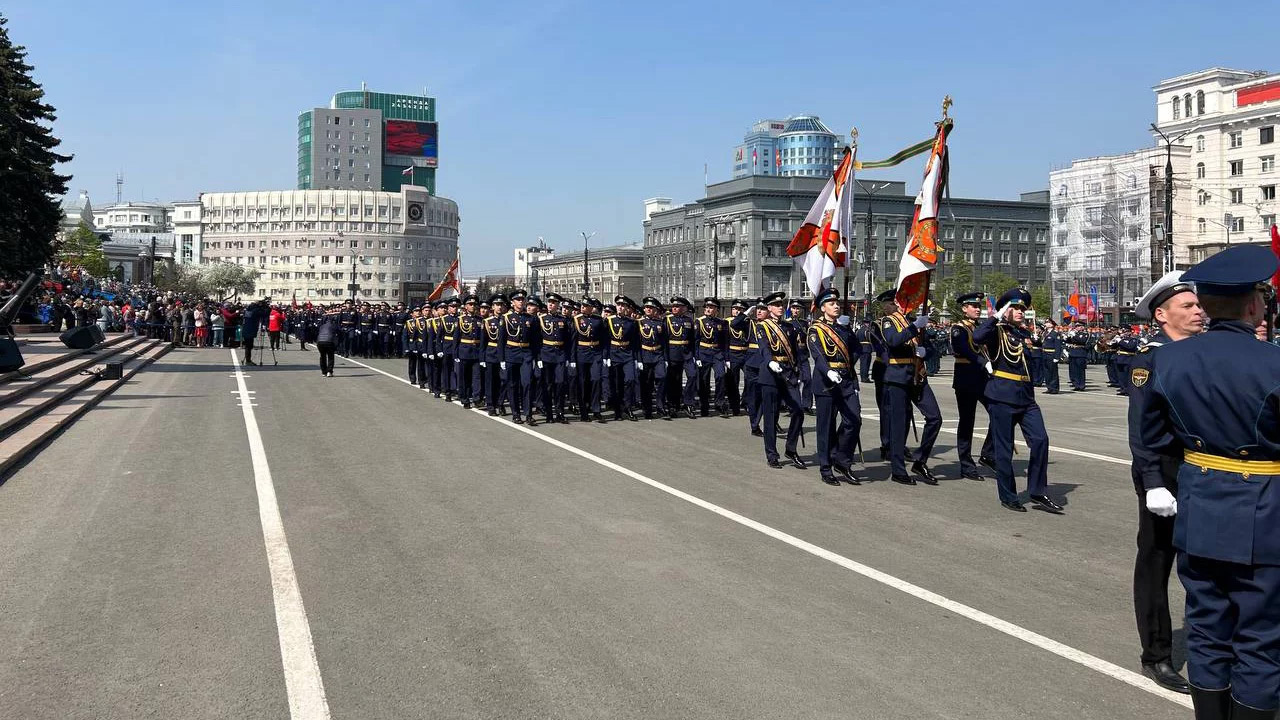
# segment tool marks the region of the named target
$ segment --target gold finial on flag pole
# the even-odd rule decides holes
[[[850,145],[856,147],[859,133],[857,127],[852,127],[850,131]]]
[[[954,102],[949,94],[944,97],[942,104],[942,112],[944,120],[949,118],[949,108]]]

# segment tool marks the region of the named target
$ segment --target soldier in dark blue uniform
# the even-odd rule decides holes
[[[976,408],[980,403],[986,409],[985,389],[991,370],[991,366],[984,347],[974,343],[973,335],[984,299],[983,292],[970,292],[959,295],[956,300],[965,318],[951,325],[950,342],[954,356],[953,387],[957,401],[958,420],[956,449],[960,460],[962,476],[974,480],[985,480],[974,461],[971,453],[973,433],[976,421]],[[986,464],[994,464],[993,453],[993,436],[988,428],[979,458]]]
[[[484,341],[484,353],[480,366],[485,379],[486,394],[484,398],[487,415],[497,416],[502,405],[507,401],[504,393],[506,389],[506,374],[502,369],[502,341],[505,330],[504,316],[507,305],[507,298],[503,294],[492,295],[489,301],[491,311],[488,317],[483,319]]]
[[[682,408],[690,419],[696,417],[693,405],[696,398],[698,376],[694,354],[694,333],[693,322],[688,313],[693,305],[684,297],[676,296],[671,298],[671,310],[666,319],[667,329],[667,405],[673,414]],[[683,386],[681,382],[682,375],[684,379]]]
[[[354,351],[367,360],[372,357],[371,352],[378,344],[376,333],[376,310],[368,302],[361,307],[357,329],[358,346]]]
[[[1134,356],[1139,348],[1139,342],[1136,336],[1129,330],[1125,330],[1115,340],[1115,360],[1118,394],[1127,396],[1129,383],[1130,371]]]
[[[420,345],[418,319],[421,312],[415,307],[404,323],[401,330],[402,338],[401,342],[404,348],[407,359],[407,373],[410,384],[419,385],[418,370],[421,350],[418,349]]]
[[[722,305],[716,297],[705,297],[703,304],[703,314],[695,322],[697,345],[695,352],[695,364],[698,370],[698,393],[700,414],[704,417],[708,416],[714,400],[714,408],[723,419],[729,417],[724,381],[727,359],[728,326],[726,322],[718,317]]]
[[[763,436],[763,431],[760,426],[761,411],[760,374],[763,370],[761,353],[759,349],[760,323],[770,314],[761,297],[754,304],[747,314],[748,319],[745,324],[748,329],[748,351],[744,366],[744,387],[750,428],[752,436]]]
[[[869,329],[868,336],[872,344],[873,362],[871,369],[871,378],[874,385],[874,395],[879,417],[879,431],[880,438],[879,451],[882,460],[890,459],[891,437],[891,415],[885,390],[885,379],[889,358],[888,349],[879,323],[873,323]],[[883,314],[887,316],[897,312],[896,291],[890,288],[876,297],[877,304]]]
[[[358,312],[348,300],[339,312],[338,354],[347,357],[351,357],[354,337],[357,330],[355,326],[358,319]]]
[[[574,322],[575,335],[573,364],[581,383],[579,412],[581,421],[588,421],[588,412],[596,422],[604,422],[601,412],[602,392],[606,376],[603,360],[608,350],[609,337],[603,320],[598,314],[603,306],[600,300],[584,296],[581,306],[581,314]]]
[[[530,362],[532,377],[529,393],[532,402],[525,417],[531,426],[536,424],[535,411],[541,411],[545,414],[545,407],[542,403],[544,392],[543,374],[538,362],[541,354],[540,342],[542,337],[539,325],[540,320],[545,311],[545,306],[540,298],[535,295],[530,295],[525,302],[525,313],[534,321],[533,334],[538,340],[537,344],[531,345],[531,355]]]
[[[789,305],[790,315],[788,321],[795,327],[797,336],[802,339],[799,345],[797,356],[797,365],[799,372],[801,405],[806,413],[812,414],[813,400],[812,385],[813,381],[811,360],[807,342],[803,341],[808,336],[808,328],[810,321],[807,317],[807,311],[809,304],[799,298],[792,298]]]
[[[411,313],[402,303],[398,303],[392,314],[392,331],[388,337],[386,353],[388,357],[403,358],[405,353],[402,330],[410,317]]]
[[[912,462],[911,472],[919,476],[925,484],[936,485],[938,481],[927,465],[942,424],[941,413],[922,367],[926,349],[920,344],[930,316],[923,309],[914,320],[909,320],[898,308],[895,302],[892,306],[893,311],[881,319],[878,333],[884,344],[886,356],[884,379],[885,414],[881,415],[881,424],[889,426],[891,479],[898,483],[912,485],[915,481],[906,471],[906,440],[913,404],[921,413],[925,421],[920,443]]]
[[[1073,391],[1084,391],[1086,386],[1086,372],[1090,339],[1087,333],[1078,328],[1067,333],[1064,337],[1064,342],[1067,351],[1069,368],[1069,380]]]
[[[1060,394],[1060,382],[1058,366],[1062,359],[1063,347],[1063,338],[1056,325],[1052,319],[1045,319],[1044,324],[1044,332],[1042,342],[1042,376],[1047,394]]]
[[[1029,333],[1031,342],[1028,348],[1028,364],[1034,387],[1040,387],[1044,385],[1043,369],[1043,360],[1044,356],[1043,347],[1043,336],[1033,327]]]
[[[580,413],[581,403],[580,396],[581,384],[579,380],[575,358],[575,347],[577,336],[575,328],[577,318],[579,314],[579,304],[571,298],[564,298],[561,304],[561,314],[564,318],[566,323],[568,342],[565,348],[565,384],[564,388],[566,407],[568,412],[576,415]]]
[[[1155,453],[1142,444],[1141,427],[1153,358],[1160,347],[1202,333],[1206,321],[1193,286],[1181,279],[1182,271],[1173,271],[1160,278],[1138,302],[1135,311],[1139,317],[1153,318],[1160,331],[1138,350],[1131,367],[1132,382],[1129,398],[1129,441],[1133,459],[1131,473],[1138,499],[1138,527],[1133,589],[1136,620],[1142,647],[1141,664],[1144,675],[1163,687],[1181,693],[1189,692],[1188,684],[1172,665],[1172,629],[1168,597],[1169,578],[1176,559],[1173,535],[1177,502],[1179,459]]]
[[[467,295],[462,302],[462,311],[457,317],[457,338],[453,351],[455,374],[455,387],[463,407],[469,409],[475,404],[479,404],[483,397],[479,393],[480,384],[478,363],[482,360],[483,352],[484,329],[477,314],[478,298],[474,295]]]
[[[1029,447],[1028,488],[1031,500],[1047,512],[1062,514],[1062,507],[1047,495],[1047,470],[1049,442],[1040,408],[1037,404],[1028,366],[1027,348],[1031,345],[1029,335],[1022,327],[1023,313],[1031,302],[1030,293],[1021,287],[1006,292],[999,298],[997,313],[978,326],[973,333],[974,343],[985,346],[993,369],[985,389],[991,434],[994,438],[995,467],[1000,503],[1011,511],[1026,512],[1025,506],[1019,501],[1013,471],[1014,427],[1019,426]]]
[[[436,359],[440,366],[441,380],[446,401],[451,403],[458,392],[456,384],[455,369],[455,353],[458,342],[458,317],[459,299],[455,296],[444,303],[445,313],[441,318],[440,325],[439,343],[437,346]]]
[[[428,389],[435,398],[441,398],[443,390],[440,373],[440,363],[437,358],[442,337],[441,320],[443,313],[443,303],[438,300],[430,302],[430,315],[428,319],[425,344],[428,380]]]
[[[859,328],[856,332],[856,337],[860,346],[859,363],[859,375],[861,383],[871,383],[872,379],[870,373],[872,364],[875,354],[873,349],[871,337],[873,330],[873,324],[871,318],[863,318]],[[853,318],[856,306],[850,302],[849,316]]]
[[[640,354],[641,366],[639,380],[639,389],[643,414],[646,419],[653,419],[656,415],[669,420],[674,416],[674,412],[669,413],[666,406],[667,328],[662,304],[656,297],[647,296],[642,299],[643,307],[643,316],[638,322],[640,337]]]
[[[607,405],[611,405],[614,411],[614,420],[628,419],[633,421],[638,420],[633,411],[633,404],[637,398],[636,381],[641,364],[640,357],[640,335],[635,315],[639,309],[635,301],[624,295],[619,295],[614,298],[616,311],[614,316],[606,318],[605,323],[610,345],[603,362],[606,369],[607,382],[605,386],[604,400]]]
[[[833,486],[840,485],[833,472],[837,472],[850,484],[859,485],[860,481],[851,469],[854,448],[857,444],[861,426],[859,387],[854,364],[861,350],[849,325],[848,317],[840,314],[839,293],[832,288],[819,293],[815,301],[820,316],[808,326],[806,343],[814,363],[814,393],[816,404],[817,459],[822,481]]]
[[[742,380],[743,370],[749,351],[748,345],[750,330],[747,314],[751,306],[745,299],[735,299],[731,306],[731,318],[726,321],[726,362],[724,380],[727,406],[734,417],[740,415],[742,408]]]
[[[1266,247],[1246,245],[1226,249],[1186,271],[1182,280],[1195,283],[1201,305],[1211,320],[1206,333],[1165,345],[1152,353],[1150,370],[1131,379],[1147,388],[1140,428],[1143,447],[1181,460],[1178,475],[1174,543],[1179,551],[1178,572],[1186,591],[1187,671],[1197,719],[1274,720],[1280,689],[1280,515],[1280,348],[1255,336],[1273,299],[1268,281],[1279,267],[1275,256]]]
[[[547,311],[538,317],[541,334],[537,367],[541,374],[542,400],[546,421],[568,424],[565,414],[567,373],[572,329],[560,310],[563,298],[553,291],[546,296]]]
[[[807,467],[796,451],[801,433],[804,415],[799,392],[799,373],[797,359],[797,345],[802,341],[793,325],[783,320],[786,293],[776,292],[764,297],[764,303],[768,308],[769,317],[757,323],[757,339],[760,370],[756,381],[759,387],[760,399],[759,413],[763,422],[763,436],[767,464],[774,468],[782,467],[777,451],[777,423],[782,405],[787,409],[789,418],[786,434],[785,456],[793,466],[803,470]]]
[[[536,320],[525,312],[525,304],[528,294],[523,290],[516,290],[510,294],[511,310],[503,315],[504,332],[500,335],[500,369],[506,373],[508,393],[513,415],[512,421],[517,424],[524,424],[526,415],[530,421],[535,421],[532,415],[533,364],[537,342]]]

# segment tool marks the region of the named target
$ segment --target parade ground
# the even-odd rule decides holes
[[[1137,500],[1129,474],[1125,399],[1106,386],[1102,367],[1089,367],[1089,392],[1040,397],[1051,441],[1050,491],[1067,513],[1009,512],[998,503],[994,480],[962,480],[954,449],[956,414],[948,359],[932,382],[946,422],[932,464],[939,486],[893,484],[880,458],[872,385],[862,384],[866,483],[829,488],[811,469],[770,469],[744,417],[522,426],[439,400],[403,381],[403,361],[338,359],[335,378],[321,378],[315,354],[293,346],[272,366],[243,368],[229,350],[176,348],[106,399],[0,486],[0,719],[104,718],[1055,718],[1190,718],[1190,702],[1141,678],[1132,596]],[[1176,666],[1182,666],[1181,586],[1172,580]],[[813,418],[807,416],[806,460],[814,454]]]

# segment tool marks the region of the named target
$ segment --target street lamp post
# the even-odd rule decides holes
[[[357,279],[357,263],[359,259],[362,259],[362,255],[352,254],[352,262],[351,281],[348,286],[348,288],[351,292],[351,302],[354,304],[356,300],[356,294],[360,287],[356,281]]]
[[[873,259],[873,225],[874,221],[873,200],[878,192],[888,187],[890,183],[872,183],[868,186],[860,180],[854,180],[858,185],[868,196],[867,223],[863,264],[864,276],[864,313],[869,312],[870,308],[871,297],[874,291],[874,283],[875,271]],[[847,276],[845,291],[847,299],[848,292]]]
[[[1190,133],[1190,129],[1171,140],[1152,122],[1151,129],[1158,134],[1166,142],[1166,158],[1164,192],[1164,263],[1164,273],[1173,270],[1173,211],[1172,205],[1173,187],[1173,178],[1171,158],[1171,149],[1173,144]]]
[[[590,238],[597,234],[593,232],[589,234],[582,230],[581,234],[584,240],[584,249],[583,272],[582,289],[584,296],[589,290],[589,274],[588,270],[589,250],[588,243]]]

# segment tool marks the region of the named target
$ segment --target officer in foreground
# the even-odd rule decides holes
[[[1142,648],[1141,662],[1143,673],[1162,687],[1181,693],[1190,692],[1186,681],[1172,665],[1172,630],[1168,598],[1169,578],[1176,556],[1173,540],[1179,460],[1152,452],[1141,443],[1141,423],[1149,383],[1152,360],[1162,346],[1203,332],[1205,318],[1193,285],[1182,280],[1182,271],[1172,271],[1158,280],[1138,302],[1135,311],[1140,318],[1152,318],[1160,330],[1134,357],[1130,373],[1129,418],[1129,440],[1133,458],[1131,473],[1138,499],[1138,528],[1133,590],[1136,619]]]
[[[1047,495],[1048,438],[1041,411],[1037,403],[1026,350],[1030,345],[1030,336],[1023,328],[1023,314],[1031,302],[1031,295],[1024,287],[1006,291],[999,299],[997,313],[978,326],[973,333],[975,343],[985,346],[990,362],[990,378],[985,389],[991,434],[994,438],[994,450],[999,500],[1005,508],[1019,512],[1027,511],[1017,495],[1012,462],[1015,426],[1019,426],[1029,447],[1028,487],[1030,499],[1047,512],[1061,515],[1064,509]]]
[[[1268,248],[1237,245],[1187,270],[1182,279],[1195,283],[1200,302],[1211,321],[1206,333],[1164,346],[1153,353],[1141,423],[1143,446],[1176,457],[1181,454],[1174,533],[1179,575],[1186,590],[1187,671],[1197,720],[1275,720],[1280,688],[1280,479],[1280,348],[1257,339],[1254,332],[1266,317],[1272,291],[1266,283],[1280,265]]]
[[[820,316],[807,327],[807,346],[814,363],[813,377],[816,408],[817,457],[822,482],[837,487],[840,483],[832,469],[853,486],[862,484],[851,469],[854,448],[858,442],[861,424],[858,380],[855,364],[860,352],[860,347],[848,322],[848,316],[841,316],[839,294],[833,287],[820,292],[815,301]]]
[[[976,420],[976,409],[979,404],[986,406],[985,390],[989,375],[987,368],[989,364],[985,347],[974,344],[973,335],[984,298],[983,293],[975,291],[959,295],[956,299],[964,318],[951,326],[950,341],[954,355],[953,388],[956,397],[958,418],[956,449],[960,462],[962,476],[972,480],[981,481],[986,479],[977,468],[972,456],[972,438]],[[980,454],[983,462],[993,464],[993,435],[988,429]]]

